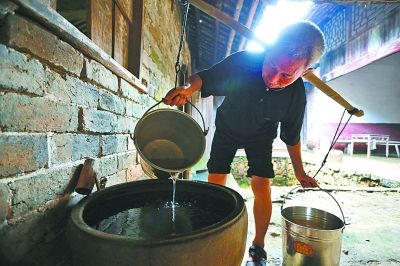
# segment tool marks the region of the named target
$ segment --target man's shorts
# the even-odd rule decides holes
[[[237,149],[244,148],[248,162],[249,168],[247,172],[247,176],[251,177],[252,175],[269,178],[273,178],[275,174],[273,169],[272,160],[272,143],[274,139],[248,143],[238,143],[227,136],[217,131],[215,131],[211,149],[210,158],[207,164],[208,170],[209,173],[220,174],[229,174],[231,170],[231,164],[236,153]]]

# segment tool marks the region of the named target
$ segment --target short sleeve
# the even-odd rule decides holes
[[[293,93],[291,96],[291,103],[289,107],[288,111],[284,118],[281,122],[281,126],[280,137],[282,141],[288,145],[294,145],[298,143],[300,139],[300,135],[303,123],[304,115],[305,114],[306,100],[304,84],[300,77],[292,86]]]
[[[201,97],[207,97],[211,95],[216,96],[227,96],[235,86],[232,86],[235,81],[235,73],[238,73],[240,66],[240,61],[243,56],[243,52],[239,52],[229,56],[223,60],[206,70],[201,71],[197,73],[202,79]]]

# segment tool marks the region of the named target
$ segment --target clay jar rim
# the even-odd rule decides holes
[[[200,189],[203,191],[209,190],[211,197],[219,198],[224,197],[229,201],[232,201],[234,208],[227,216],[218,222],[209,226],[184,234],[173,236],[166,239],[146,240],[138,240],[127,236],[111,234],[97,230],[86,223],[83,218],[85,209],[100,207],[102,206],[97,206],[106,198],[110,196],[117,198],[127,194],[126,191],[132,189],[128,193],[132,194],[139,193],[143,193],[147,191],[156,191],[160,186],[165,188],[172,187],[172,180],[167,180],[149,179],[115,185],[93,193],[83,199],[72,209],[69,223],[72,224],[84,233],[96,238],[104,240],[127,242],[135,246],[155,246],[160,245],[175,244],[203,238],[209,235],[213,235],[237,222],[242,216],[247,214],[244,200],[240,194],[234,190],[226,187],[205,182],[188,180],[177,180],[177,186],[194,189],[192,190]]]

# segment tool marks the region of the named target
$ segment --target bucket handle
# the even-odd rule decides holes
[[[326,190],[322,188],[318,187],[319,190],[326,193],[334,200],[338,207],[341,213],[343,220],[344,228],[343,226],[342,233],[346,225],[349,225],[349,223],[346,223],[344,214],[342,209],[340,205],[334,196]],[[303,190],[317,190],[314,188],[302,188],[301,186],[297,185],[286,194],[287,195],[283,197],[283,201],[281,205],[281,212],[285,203],[286,199],[288,199],[288,195],[292,193],[293,191],[302,189]]]
[[[203,127],[203,133],[205,137],[208,133],[209,129],[208,127],[206,130],[205,121],[202,114],[198,108],[192,103],[189,101],[186,102],[189,103],[193,108],[197,110],[197,111],[200,115],[202,121]],[[151,110],[160,104],[163,103],[164,98],[163,100],[162,98],[162,100],[158,102],[149,108],[143,115],[143,116],[149,112]]]

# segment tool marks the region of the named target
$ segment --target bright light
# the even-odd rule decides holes
[[[312,5],[312,1],[296,1],[280,0],[274,5],[268,5],[265,10],[262,18],[260,22],[257,26],[254,32],[261,39],[270,44],[274,42],[277,36],[282,29],[286,26],[299,20],[303,19],[311,5]],[[253,41],[249,41],[245,50],[258,51],[262,50],[262,47]]]

